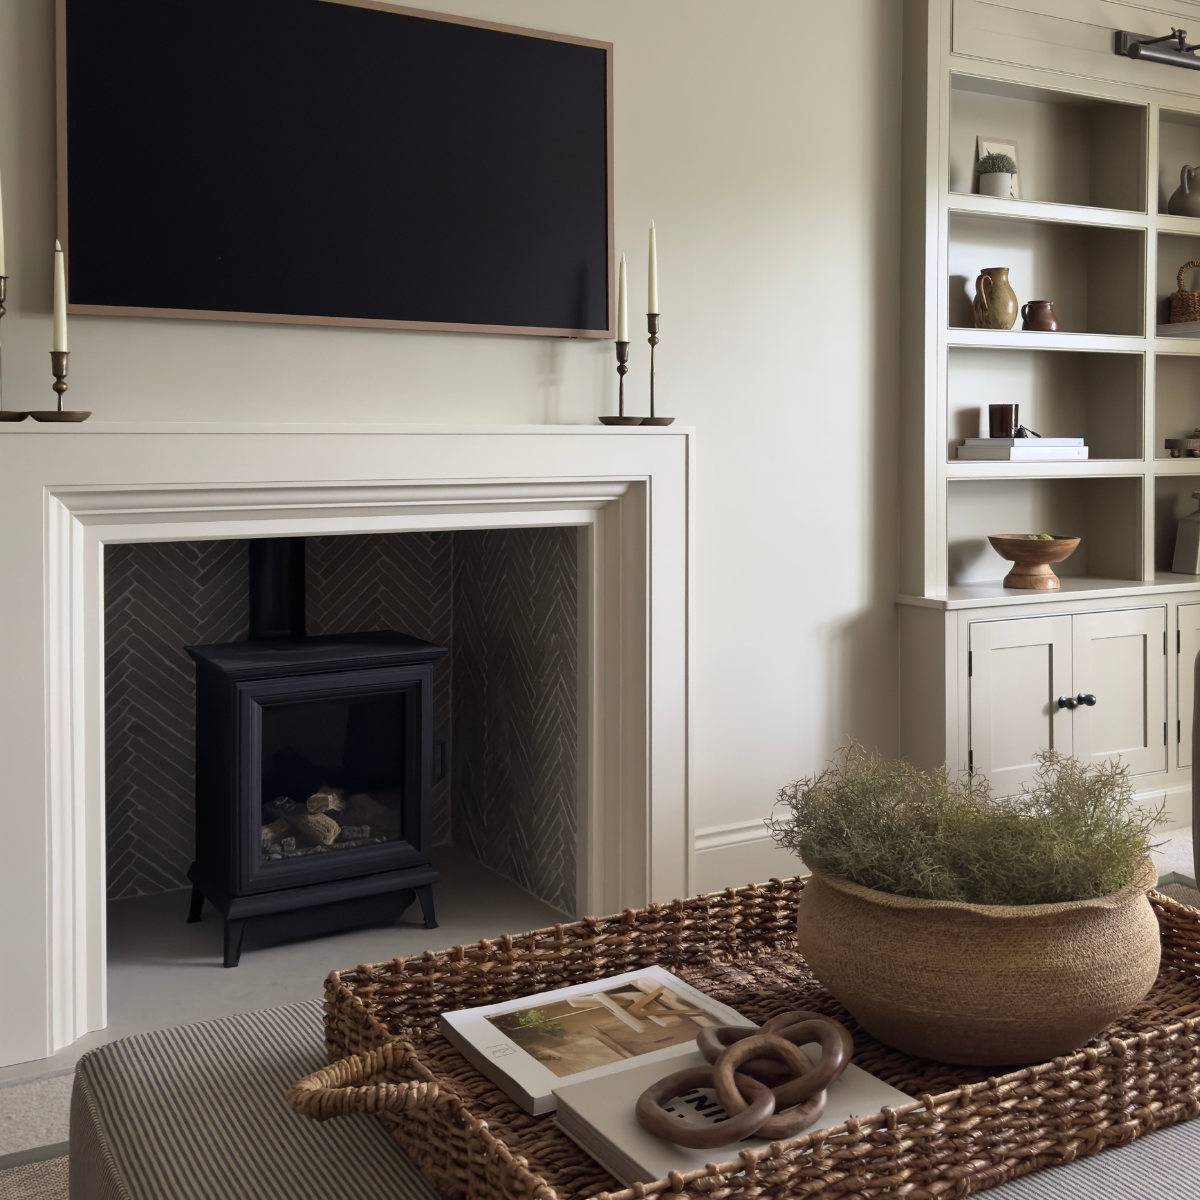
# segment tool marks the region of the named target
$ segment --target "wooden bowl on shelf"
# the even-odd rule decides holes
[[[1001,557],[1015,564],[1003,581],[1005,588],[1032,590],[1058,590],[1061,585],[1050,564],[1066,560],[1079,544],[1080,537],[1056,536],[1046,539],[1025,535],[988,535],[989,542]]]

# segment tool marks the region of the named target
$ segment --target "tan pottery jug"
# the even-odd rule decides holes
[[[1011,329],[1015,322],[1018,310],[1017,298],[1009,282],[1007,268],[985,268],[976,280],[976,294],[973,304],[974,321],[976,328],[1006,330]]]
[[[797,947],[819,982],[877,1039],[904,1052],[944,1062],[977,1065],[1036,1063],[1072,1053],[1143,999],[1157,978],[1161,955],[1159,925],[1146,895],[1158,876],[1148,857],[1122,890],[1090,900],[1019,906],[994,906],[903,897],[863,887],[814,869],[799,895]]]

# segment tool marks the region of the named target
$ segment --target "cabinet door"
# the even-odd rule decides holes
[[[1078,614],[1073,619],[1073,674],[1076,693],[1095,695],[1095,705],[1081,705],[1074,710],[1074,754],[1086,764],[1119,757],[1135,775],[1167,769],[1165,607]]]
[[[1178,766],[1182,768],[1192,766],[1192,732],[1196,660],[1200,650],[1200,604],[1184,604],[1177,607],[1178,634],[1177,703],[1177,717],[1176,736],[1178,751]]]
[[[973,768],[986,775],[996,796],[1013,794],[1032,779],[1037,766],[1034,756],[1040,749],[1053,748],[1072,754],[1071,711],[1057,707],[1058,696],[1071,694],[1071,616],[1048,616],[1025,619],[975,622],[970,625],[969,644],[971,655],[970,702],[970,744]]]

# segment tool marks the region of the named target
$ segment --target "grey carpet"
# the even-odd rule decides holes
[[[69,1200],[68,1181],[68,1157],[57,1158],[30,1163],[0,1171],[0,1197],[4,1200]]]

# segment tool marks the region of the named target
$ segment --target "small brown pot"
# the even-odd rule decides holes
[[[797,946],[820,983],[877,1039],[904,1052],[949,1063],[988,1065],[1037,1063],[1073,1052],[1142,1000],[1157,978],[1160,961],[1160,929],[1146,894],[1158,877],[1148,857],[1129,884],[1111,895],[1083,901],[1025,906],[991,906],[901,897],[859,886],[814,869],[799,898]]]
[[[1026,302],[1021,308],[1022,329],[1028,331],[1058,331],[1060,327],[1052,302],[1047,300],[1034,300]]]

